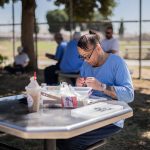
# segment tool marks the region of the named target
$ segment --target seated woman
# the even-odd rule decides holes
[[[92,87],[94,91],[92,95],[100,96],[104,96],[114,100],[123,101],[129,103],[127,102],[132,102],[134,98],[134,92],[131,77],[128,69],[126,64],[122,58],[114,54],[106,53],[103,50],[99,42],[99,36],[94,31],[90,31],[90,33],[82,36],[81,37],[78,43],[78,50],[81,58],[85,59],[80,72],[81,77],[77,79],[77,83],[76,81],[77,86],[85,86]],[[120,121],[106,126],[75,137],[69,139],[63,140],[58,140],[57,143],[57,147],[61,150],[84,150],[91,145],[99,141],[112,135],[117,132],[122,128],[123,128],[123,120]]]
[[[5,70],[10,73],[14,74],[18,72],[24,73],[25,70],[29,63],[29,59],[28,55],[24,52],[24,48],[22,47],[18,47],[17,49],[18,53],[19,54],[15,56],[15,58],[13,66],[9,66],[11,65],[5,67],[4,70]]]

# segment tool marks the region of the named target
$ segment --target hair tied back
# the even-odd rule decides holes
[[[98,31],[93,30],[89,30],[89,34],[94,35],[95,35],[95,38],[99,41],[100,41],[100,37],[97,32]]]

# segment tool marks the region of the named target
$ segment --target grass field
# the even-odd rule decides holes
[[[46,52],[51,53],[55,53],[55,49],[57,45],[56,42],[52,41],[38,41],[38,55],[39,61],[45,59],[45,54]],[[11,60],[12,56],[13,56],[13,52],[12,41],[8,40],[1,40],[0,43],[0,54],[3,54],[1,55],[6,56]],[[125,41],[121,41],[120,44],[120,51],[122,56],[124,56],[126,47],[129,46],[136,46],[138,47],[138,42],[134,41],[128,41],[130,42]],[[138,59],[138,48],[135,48],[133,50],[129,50],[129,57],[131,58],[135,58],[137,57]],[[150,48],[150,42],[145,41],[141,43],[144,45],[142,46],[149,46]],[[15,42],[16,50],[17,48],[20,44],[20,42],[18,41]],[[148,49],[143,49],[143,57],[148,51]],[[15,52],[17,55],[17,51]]]
[[[51,54],[55,53],[56,45],[57,47],[56,42],[52,41],[51,42],[47,41],[39,41],[38,44],[38,57],[39,61],[42,60],[46,59],[45,54],[46,53],[53,53]],[[11,62],[13,61],[13,52],[12,41],[0,41],[0,54],[4,56],[7,56],[10,63]],[[20,46],[20,42],[18,41],[17,40],[15,44],[16,48],[15,54],[17,54],[17,47]]]
[[[44,68],[46,67],[45,63],[43,64],[39,62],[46,62],[48,66],[50,63],[51,65],[51,60],[49,60],[46,56],[45,58],[45,53],[50,53],[54,54],[55,52],[56,46],[57,46],[56,42],[52,41],[38,41],[38,54],[39,68]],[[7,64],[8,64],[14,61],[13,60],[12,41],[4,40],[5,41],[0,41],[0,54],[4,55],[2,56],[7,56],[8,58]],[[138,42],[134,41],[128,41],[130,42],[125,41],[121,41],[120,44],[120,52],[121,56],[124,56],[125,52],[125,48],[128,46],[132,46],[136,47],[138,46]],[[142,76],[145,78],[150,78],[150,67],[142,67]],[[129,51],[129,58],[133,58],[133,59],[138,57],[138,49],[133,49],[134,53],[130,53]],[[133,77],[138,77],[138,67],[129,66],[130,69],[133,70]],[[143,46],[150,46],[150,42],[144,41],[143,44]],[[143,57],[148,51],[147,49],[143,49],[143,55],[142,53]],[[20,43],[19,41],[18,41],[16,41],[16,50]],[[17,50],[15,53],[17,54]]]

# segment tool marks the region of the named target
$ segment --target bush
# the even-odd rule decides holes
[[[0,54],[0,66],[4,63],[5,63],[8,58],[9,57],[3,56]]]

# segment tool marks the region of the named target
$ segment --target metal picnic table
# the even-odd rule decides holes
[[[44,108],[39,110],[41,111],[34,113],[29,113],[28,110],[27,105],[26,105],[19,100],[25,96],[23,95],[15,95],[17,96],[12,96],[0,98],[0,131],[4,132],[8,134],[12,135],[25,139],[44,139],[44,150],[56,150],[56,139],[65,139],[73,137],[102,127],[118,121],[124,119],[131,117],[133,113],[132,109],[125,103],[120,101],[107,101],[105,102],[119,105],[118,104],[123,106],[123,110],[120,111],[116,113],[105,115],[104,117],[100,116],[97,116],[89,119],[81,117],[75,117],[71,115],[71,109],[55,108]]]

